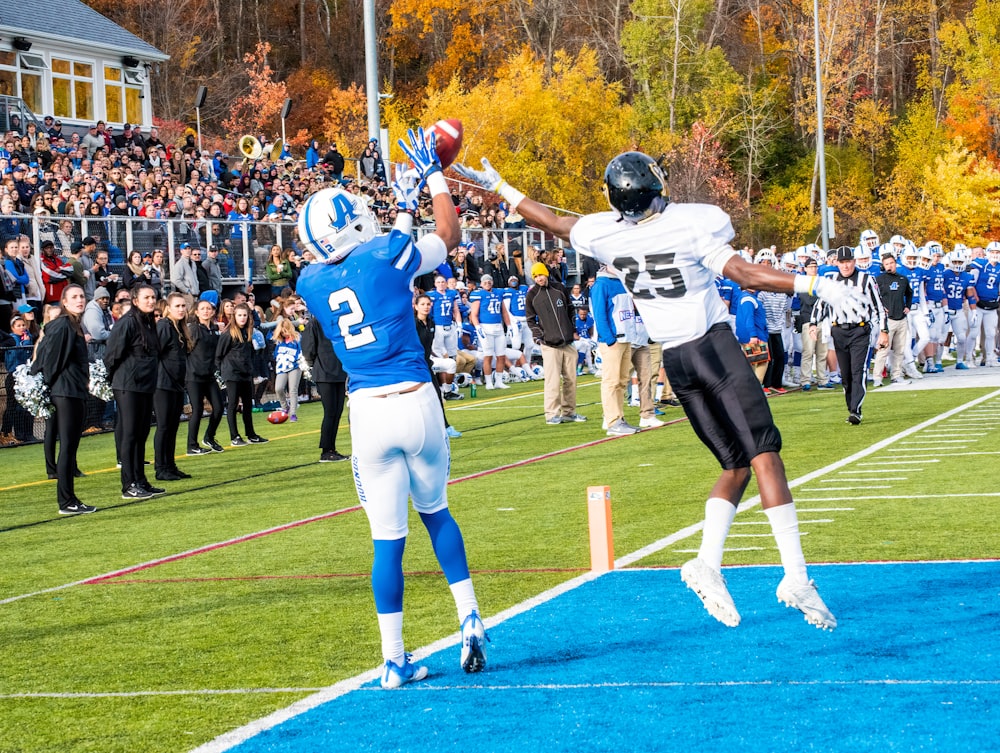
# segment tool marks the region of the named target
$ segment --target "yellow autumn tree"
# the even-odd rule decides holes
[[[925,189],[924,210],[927,216],[925,226],[926,237],[938,238],[946,245],[959,241],[973,246],[987,244],[1000,224],[1000,173],[990,160],[982,158],[965,148],[960,139],[955,139],[947,150],[924,168]]]
[[[622,86],[603,80],[595,53],[585,49],[575,56],[557,52],[550,73],[532,52],[524,49],[506,61],[489,81],[468,82],[456,77],[443,89],[430,90],[418,122],[426,125],[442,118],[459,118],[464,124],[463,148],[458,160],[478,168],[480,157],[487,157],[506,179],[531,196],[549,204],[580,212],[589,212],[606,205],[599,188],[605,165],[614,155],[631,147],[630,124],[631,108],[624,103]],[[394,146],[393,159],[402,160],[402,152]]]

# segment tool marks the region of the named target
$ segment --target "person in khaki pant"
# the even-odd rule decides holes
[[[528,291],[525,303],[526,320],[530,323],[536,321],[542,333],[542,351],[544,375],[544,407],[547,425],[587,421],[586,417],[576,413],[577,351],[574,345],[575,329],[572,310],[568,295],[561,284],[550,282],[548,269],[544,263],[536,262],[530,270],[535,285]]]
[[[629,383],[632,370],[636,371],[640,401],[640,426],[653,427],[663,425],[655,416],[652,388],[652,372],[648,334],[622,282],[604,268],[598,272],[590,293],[602,361],[602,380],[601,389],[604,426],[608,436],[622,436],[636,433],[640,429],[626,422],[623,417],[625,388]]]

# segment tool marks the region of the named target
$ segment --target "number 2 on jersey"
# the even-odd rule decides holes
[[[350,350],[376,341],[372,327],[366,325],[355,332],[351,329],[363,323],[365,315],[355,292],[349,288],[343,288],[330,294],[328,301],[329,306],[333,315],[338,318],[338,324],[346,348]]]
[[[612,263],[614,267],[625,273],[625,285],[637,299],[649,299],[658,297],[671,298],[682,297],[686,291],[686,287],[681,270],[673,265],[676,253],[651,254],[644,257],[644,270],[640,270],[640,262],[636,257],[628,256],[615,258]],[[646,273],[652,282],[650,283],[643,281],[643,285],[637,288],[636,284],[642,272]]]

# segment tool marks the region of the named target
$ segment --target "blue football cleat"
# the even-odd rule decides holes
[[[446,427],[446,435],[450,438],[460,438],[463,434],[450,425]]]
[[[955,368],[958,370],[968,370],[969,366],[965,363],[961,361],[960,361],[956,363]]]

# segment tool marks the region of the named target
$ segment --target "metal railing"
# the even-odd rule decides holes
[[[220,249],[219,260],[224,285],[267,283],[265,269],[273,244],[300,254],[303,250],[298,238],[296,223],[289,221],[231,221],[224,219],[153,219],[119,216],[97,217],[26,215],[4,215],[0,220],[16,220],[20,232],[30,238],[34,249],[32,261],[40,269],[41,243],[48,240],[54,241],[58,255],[68,255],[73,242],[89,236],[97,240],[99,251],[108,251],[110,265],[115,269],[124,265],[133,250],[145,254],[160,250],[164,252],[164,283],[168,283],[182,242],[204,249],[211,247]],[[484,229],[468,228],[463,231],[463,240],[475,243],[477,259],[484,268],[497,244],[504,245],[513,264],[519,252],[521,260],[527,258],[526,251],[531,247],[552,249],[554,242],[541,231],[531,228]],[[580,273],[577,255],[570,248],[564,248],[571,277]],[[417,238],[434,230],[434,225],[422,225],[413,229]],[[523,263],[515,264],[522,279],[529,274]],[[0,236],[0,244],[7,239]]]

